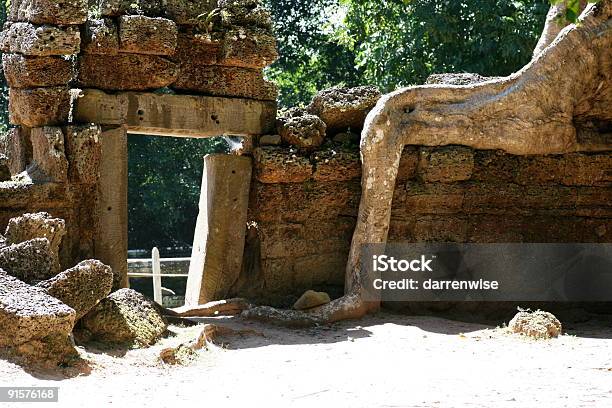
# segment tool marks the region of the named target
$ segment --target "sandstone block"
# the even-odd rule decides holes
[[[268,30],[272,30],[272,22],[270,13],[265,8],[261,6],[259,0],[219,0],[218,5],[221,10],[221,18],[223,26],[228,27],[236,26],[251,27],[257,27]]]
[[[8,130],[8,131],[0,136],[0,153],[4,153],[8,158],[8,162],[7,164],[12,175],[19,174],[25,170],[32,157],[32,148],[30,140],[30,128],[17,127]]]
[[[4,54],[2,57],[3,68],[5,77],[9,86],[13,88],[26,88],[49,87],[67,85],[73,78],[73,66],[71,61],[65,58],[56,56],[38,57],[29,57],[19,54]]]
[[[319,117],[309,114],[304,110],[300,108],[291,108],[277,119],[277,130],[283,141],[304,151],[312,151],[322,144],[326,134],[326,125]]]
[[[33,153],[32,158],[32,162],[28,168],[28,173],[33,181],[46,182],[66,182],[68,178],[68,163],[65,153],[64,136],[61,128],[55,127],[45,127],[41,128],[34,128],[31,132],[31,140]]]
[[[258,30],[250,30],[242,28],[234,28],[226,33],[224,39],[223,46],[219,60],[219,64],[221,65],[260,69],[270,65],[278,59],[277,45],[276,38],[272,35],[266,32]]]
[[[72,26],[60,27],[56,26],[44,25],[39,26],[28,23],[9,23],[5,29],[0,35],[0,48],[2,52],[9,53],[18,53],[31,56],[69,55],[78,54],[80,49],[80,33],[78,27]]]
[[[421,149],[418,168],[418,172],[422,180],[426,182],[436,182],[449,183],[468,180],[471,178],[474,168],[474,153],[472,149],[464,147],[444,147],[439,149],[425,148]]]
[[[128,54],[112,55],[106,56],[102,63],[97,56],[90,54],[84,54],[79,59],[79,72],[78,81],[82,86],[107,90],[146,90],[162,88],[174,83],[179,75],[177,64],[160,56]]]
[[[126,343],[141,347],[146,347],[155,343],[167,329],[167,320],[160,314],[158,306],[141,294],[131,289],[120,289],[100,301],[82,320],[83,326],[92,333],[94,339],[112,343]]]
[[[51,87],[49,88],[15,89],[10,89],[9,94],[9,111],[11,124],[25,126],[33,128],[37,127],[61,125],[68,122],[71,97],[69,87]]]
[[[55,274],[54,270],[57,260],[51,251],[49,241],[45,238],[39,238],[8,246],[0,250],[0,269],[2,269],[12,276],[18,278],[26,283],[31,284],[50,278]]]
[[[345,131],[349,129],[354,132],[358,132],[362,129],[366,117],[370,110],[374,108],[381,96],[379,89],[373,86],[363,86],[354,88],[334,88],[321,91],[314,97],[311,103],[308,107],[308,112],[312,114],[320,117],[327,126],[329,133],[333,134]]]
[[[331,302],[330,296],[324,292],[317,292],[312,290],[308,290],[297,300],[293,307],[296,310],[304,310],[311,309],[315,307],[323,305]]]
[[[33,340],[42,340],[48,337],[60,336],[66,339],[72,330],[75,320],[75,311],[58,300],[46,294],[39,289],[31,286],[15,278],[0,270],[0,347],[13,347],[25,344]]]
[[[166,56],[174,54],[177,46],[177,38],[178,32],[176,24],[170,20],[162,18],[153,18],[142,16],[123,16],[119,18],[119,29],[120,51],[129,53],[159,55]]]
[[[361,179],[362,169],[359,151],[354,150],[340,149],[327,149],[313,153],[312,160],[315,164],[315,171],[313,177],[314,181],[343,181],[355,179]]]
[[[114,17],[128,14],[141,14],[153,16],[162,13],[164,8],[162,0],[92,0],[91,2],[95,4],[100,11],[100,15],[107,17]]]
[[[562,326],[560,322],[553,314],[539,310],[534,312],[524,311],[520,311],[509,323],[508,328],[513,332],[529,336],[538,339],[546,339],[555,338],[562,334]]]
[[[83,126],[70,126],[66,128],[66,154],[70,164],[69,173],[69,177],[73,182],[85,184],[96,184],[99,179],[99,174],[101,154],[101,145],[100,140],[101,128],[96,125],[85,125]]]
[[[308,157],[302,155],[293,149],[277,147],[260,147],[255,149],[253,153],[255,176],[257,180],[263,183],[300,183],[310,179],[313,172],[313,167]]]
[[[179,33],[177,39],[177,45],[176,52],[172,59],[181,64],[181,72],[189,70],[190,65],[194,64],[199,66],[212,65],[217,65],[219,61],[223,44],[223,35],[219,33],[212,33],[208,36],[196,35],[185,33]]]
[[[9,21],[23,21],[38,24],[71,25],[76,25],[85,23],[87,16],[88,0],[10,0]]]
[[[54,218],[48,213],[43,212],[39,213],[27,213],[21,216],[10,219],[5,234],[8,244],[17,244],[35,239],[44,238],[49,241],[49,250],[56,261],[53,268],[53,272],[59,272],[59,264],[58,259],[59,250],[62,240],[66,233],[66,227],[64,219]]]
[[[98,304],[98,302],[109,295],[111,291],[113,283],[113,273],[110,267],[96,260],[86,260],[48,280],[39,283],[37,286],[45,291],[49,295],[61,301],[76,311],[76,320],[80,319]]]
[[[265,80],[261,71],[234,67],[208,66],[204,66],[193,64],[187,67],[183,67],[179,77],[172,87],[178,90],[198,92],[214,96],[221,96],[245,98],[259,100],[272,101],[276,100],[277,93],[277,89],[275,85]]]
[[[195,25],[201,22],[203,20],[199,16],[208,14],[217,8],[217,0],[167,0],[165,8],[166,10],[166,16],[170,19],[181,25]]]
[[[119,38],[118,29],[114,21],[109,18],[104,18],[102,19],[98,19],[88,20],[85,27],[83,40],[81,46],[83,52],[89,54],[116,55],[119,50]]]

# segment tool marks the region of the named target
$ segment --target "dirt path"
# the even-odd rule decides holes
[[[607,322],[589,322],[570,329],[571,334],[551,341],[532,341],[486,326],[428,317],[413,317],[382,314],[361,321],[307,330],[281,329],[266,325],[223,319],[205,319],[239,327],[247,327],[263,334],[218,339],[224,343],[202,352],[198,360],[188,367],[163,366],[156,358],[162,346],[194,336],[198,328],[174,328],[178,336],[150,349],[129,351],[122,357],[107,354],[83,353],[92,363],[92,373],[63,379],[53,374],[27,373],[20,367],[0,361],[0,386],[58,386],[61,407],[107,406],[126,407],[230,407],[234,406],[271,407],[513,407],[612,407],[612,326]]]

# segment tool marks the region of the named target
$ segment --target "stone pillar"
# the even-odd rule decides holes
[[[251,157],[216,154],[205,156],[203,178],[199,208],[200,212],[197,221],[186,293],[186,305],[193,306],[215,300],[225,299],[231,287],[240,276],[245,240],[250,185],[252,169]]]
[[[128,197],[127,131],[125,127],[103,129],[101,136],[101,156],[99,173],[98,196],[96,207],[96,220],[97,220],[95,241],[95,258],[112,267],[114,276],[113,289],[128,287],[127,267],[128,233],[127,227],[128,223],[127,205]]]

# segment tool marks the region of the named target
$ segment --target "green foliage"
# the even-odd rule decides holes
[[[580,8],[581,0],[549,0],[551,5],[556,5],[562,3],[566,5],[566,10],[564,16],[562,17],[566,22],[571,23],[576,23],[578,18],[580,15]],[[598,2],[601,0],[589,0],[588,3],[593,4]]]
[[[203,165],[203,156],[209,153],[227,152],[227,144],[223,138],[207,139],[182,139],[167,137],[151,137],[137,135],[129,137],[128,143],[129,159],[128,187],[129,207],[129,245],[131,249],[148,249],[154,246],[165,247],[191,245],[197,216]]]

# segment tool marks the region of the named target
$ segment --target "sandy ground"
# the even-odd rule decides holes
[[[91,373],[79,373],[70,370],[56,373],[27,372],[18,366],[0,360],[0,386],[58,386],[61,407],[95,407],[99,406],[132,407],[230,407],[234,406],[271,407],[528,407],[612,407],[612,326],[609,321],[591,321],[568,327],[569,334],[550,341],[534,341],[507,332],[503,329],[430,317],[411,317],[382,313],[359,321],[303,330],[293,330],[233,319],[200,319],[239,328],[250,328],[261,334],[219,338],[215,346],[201,352],[197,360],[188,366],[169,366],[161,364],[157,357],[163,347],[195,336],[199,327],[171,328],[178,334],[149,349],[107,352],[82,351],[83,357],[90,361]],[[31,406],[31,404],[2,404],[2,406]],[[49,403],[35,406],[53,406]]]

